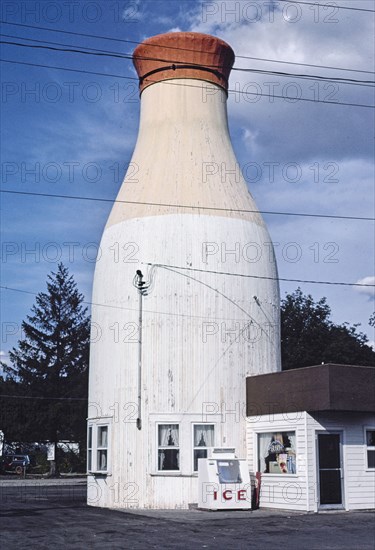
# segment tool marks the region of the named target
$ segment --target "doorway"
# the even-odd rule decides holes
[[[343,477],[342,458],[342,454],[341,433],[318,433],[318,469],[319,491],[319,508],[343,508],[343,496],[342,481]]]

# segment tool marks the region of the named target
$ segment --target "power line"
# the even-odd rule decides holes
[[[366,87],[373,87],[370,85],[375,84],[375,81],[365,80],[352,79],[339,77],[327,77],[319,75],[298,74],[294,73],[289,73],[278,71],[270,71],[258,69],[250,68],[239,68],[233,67],[232,71],[247,72],[270,75],[273,76],[287,77],[291,77],[300,79],[321,81],[328,82],[332,82],[341,84],[345,84],[356,85]]]
[[[242,321],[245,319],[236,318],[220,317],[209,315],[199,315],[187,314],[172,312],[167,312],[152,310],[143,309],[143,312],[149,314],[165,315],[171,317],[197,318],[197,319],[231,321]],[[114,309],[124,311],[132,311],[138,313],[140,309],[136,308],[132,308],[121,306],[117,306],[109,304],[102,304],[94,302],[86,301],[81,301],[85,305]],[[20,293],[34,296],[38,296],[39,293],[24,290],[2,285],[0,285],[0,289],[7,290]]]
[[[168,59],[140,56],[134,56],[129,53],[122,53],[114,51],[86,47],[82,47],[70,44],[35,39],[22,37],[0,33],[0,35],[9,38],[19,39],[30,42],[35,42],[43,44],[48,44],[54,46],[61,46],[74,49],[63,49],[46,46],[39,46],[36,44],[25,44],[6,41],[0,41],[4,44],[24,47],[48,49],[55,51],[69,52],[118,58],[130,60],[135,59],[149,60],[170,63],[178,63],[181,61]],[[310,79],[318,79],[335,82],[346,83],[375,84],[375,80],[363,80],[335,77],[328,77],[317,75],[289,73],[276,71],[270,71],[252,68],[233,67],[232,70],[242,72],[254,72],[262,74],[268,74],[278,76],[289,76]],[[208,63],[204,65],[211,68],[220,68],[220,65],[213,65]],[[192,66],[201,67],[201,65],[196,63],[190,63]]]
[[[182,273],[171,268],[164,266],[160,266],[159,264],[155,267],[163,267],[168,271],[172,272],[192,280],[215,292],[217,294],[221,296],[245,314],[251,320],[249,324],[255,323],[261,330],[263,332],[267,335],[267,334],[264,330],[259,322],[249,313],[231,298],[217,289],[213,287],[205,282],[198,279],[186,273]]]
[[[72,31],[68,31],[57,29],[53,29],[46,27],[0,21],[0,23],[21,27],[39,30],[45,30],[49,32],[55,32],[65,34],[90,38],[100,39],[123,43],[139,45],[143,42],[97,35],[93,35],[84,33],[80,33]],[[330,66],[302,63],[264,58],[240,55],[236,55],[236,58],[246,59],[269,62],[303,66],[308,67],[320,68],[362,73],[371,74],[375,74],[375,72],[363,70]],[[163,43],[162,48],[185,51],[196,51],[198,50],[165,45]],[[159,47],[161,44],[151,43],[147,47]]]
[[[306,280],[275,277],[253,275],[227,272],[189,267],[184,267],[158,263],[144,262],[139,262],[144,266],[164,268],[170,271],[177,270],[198,272],[199,273],[212,274],[245,278],[263,280],[271,280],[281,282],[288,282],[310,284],[318,284],[334,286],[343,286],[367,288],[375,288],[375,284],[352,283],[348,282],[330,281]],[[124,310],[137,311],[136,309],[97,303],[85,301],[83,301],[82,304]],[[166,312],[152,311],[144,311],[148,313],[189,317],[190,318],[196,318],[213,319],[209,316],[198,316],[187,314],[171,314]],[[0,284],[0,289],[37,296],[39,294],[34,292],[1,285]],[[213,317],[214,320],[219,318]]]
[[[311,284],[318,284],[331,285],[344,286],[367,287],[374,287],[375,289],[375,284],[350,283],[348,282],[324,281],[310,280],[305,280],[284,278],[252,275],[208,270],[190,267],[185,267],[163,264],[157,264],[153,263],[141,262],[142,264],[150,266],[163,267],[169,269],[184,270],[204,273],[208,273],[221,275],[255,279],[268,280],[272,280],[286,282],[306,283]]]
[[[273,211],[255,210],[228,208],[213,207],[192,205],[187,205],[149,202],[112,199],[108,199],[99,197],[91,197],[63,195],[44,193],[40,193],[21,191],[16,191],[4,189],[0,189],[0,193],[31,196],[35,196],[66,199],[94,201],[111,203],[117,203],[135,205],[150,206],[174,208],[183,208],[197,210],[204,210],[224,212],[253,213],[257,214],[278,215],[291,216],[334,219],[354,220],[367,221],[375,221],[375,218],[367,217],[346,216],[322,214],[316,214],[289,212]]]
[[[362,12],[375,13],[375,10],[373,10],[362,8],[358,8],[340,5],[335,4],[337,3],[320,4],[299,0],[279,0],[282,2],[287,2],[293,4],[299,4],[313,6],[325,7],[330,8],[334,7],[340,9],[355,11]]]
[[[47,65],[36,63],[23,62],[19,61],[4,59],[0,59],[0,61],[6,63],[22,65],[45,68],[60,70],[77,73],[93,75],[108,77],[112,77],[129,80],[137,81],[140,80],[136,77],[125,76],[116,74],[108,73],[104,73],[84,70],[82,69],[77,69],[62,67]]]
[[[294,102],[300,101],[333,105],[350,106],[362,108],[366,108],[375,109],[375,105],[362,104],[349,102],[343,102],[323,100],[318,100],[300,97],[293,98],[287,97],[282,95],[250,92],[243,90],[235,90],[229,88],[226,92],[240,94],[244,96],[260,96],[269,97],[287,100]],[[0,61],[6,63],[53,69],[83,74],[87,74],[108,77],[112,77],[129,80],[138,81],[139,78],[109,73],[102,73],[94,71],[88,71],[56,66],[46,65],[37,63],[23,62],[1,58]],[[202,86],[184,83],[177,83],[170,80],[164,81],[153,80],[148,77],[147,82],[153,82],[165,85],[178,86],[202,89]]]
[[[241,56],[239,55],[235,58],[240,58],[259,61],[263,61],[267,62],[284,64],[301,66],[308,67],[324,69],[340,70],[340,71],[360,73],[371,74],[375,74],[375,71],[370,71],[354,69],[340,67],[312,64],[294,62],[288,61],[263,58],[247,56]],[[234,66],[232,70],[236,70]]]
[[[321,65],[313,64],[301,63],[288,61],[271,59],[267,58],[263,58],[247,56],[241,56],[239,55],[235,58],[241,58],[250,60],[261,61],[284,64],[316,68],[325,69],[338,70],[347,72],[351,72],[369,74],[375,74],[375,71],[370,71],[354,69],[332,66]],[[237,70],[234,66],[232,70]]]
[[[68,400],[73,401],[71,400],[82,401],[88,401],[88,398],[66,397],[53,397],[31,396],[10,395],[6,394],[0,394],[0,397],[5,398],[27,399],[38,400]]]
[[[67,48],[77,48],[75,49],[63,49],[38,45],[39,44],[25,44],[6,41],[1,41],[1,43],[9,45],[23,46],[23,47],[47,49],[55,51],[79,53],[109,57],[131,60],[132,56],[131,54],[112,51],[104,50],[83,46],[84,50],[80,49],[83,47],[56,42],[32,39],[0,33],[0,35],[9,38],[20,39],[26,41],[53,45],[64,46]],[[167,61],[162,59],[137,56],[140,59],[160,61]],[[168,61],[172,62],[174,61],[170,60]]]
[[[2,40],[0,43],[13,46],[38,49],[46,49],[52,51],[90,55],[124,59],[128,60],[139,59],[163,62],[168,63],[180,63],[180,61],[176,60],[139,56],[133,56],[127,53],[123,54],[111,51],[85,47],[84,51],[78,46],[73,45],[19,37],[2,33],[1,36],[12,38],[17,38],[22,40],[51,45],[26,44]],[[283,77],[330,82],[368,87],[375,84],[375,80],[362,80],[339,77],[335,78],[316,75],[289,73],[277,71],[270,71],[252,68],[247,68],[235,67],[231,70],[241,72],[263,74],[274,76]],[[206,64],[204,65],[211,68],[218,68],[221,66]],[[192,63],[188,63],[192,66],[201,67],[201,64]],[[52,46],[65,46],[62,48],[57,48]]]

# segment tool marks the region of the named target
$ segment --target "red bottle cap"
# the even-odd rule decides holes
[[[176,32],[157,35],[147,39],[135,48],[133,55],[133,62],[140,80],[140,92],[151,85],[164,80],[177,79],[194,79],[203,80],[218,85],[227,91],[229,74],[234,63],[235,57],[233,50],[226,42],[213,36],[194,32]]]

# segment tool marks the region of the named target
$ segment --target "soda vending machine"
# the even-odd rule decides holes
[[[198,459],[198,479],[199,487],[198,508],[209,510],[229,510],[240,509],[251,510],[251,484],[248,466],[246,459],[240,459],[236,457],[234,448],[214,448],[211,452],[209,457]]]

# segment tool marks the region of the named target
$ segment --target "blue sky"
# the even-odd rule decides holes
[[[137,42],[153,35],[173,30],[206,32],[221,37],[233,47],[237,57],[234,67],[362,81],[354,84],[299,79],[292,75],[282,76],[234,70],[231,76],[228,109],[233,145],[250,190],[261,210],[363,217],[374,217],[374,181],[373,160],[374,110],[368,108],[320,103],[315,100],[374,105],[373,89],[358,84],[375,79],[373,74],[256,60],[248,57],[374,72],[373,16],[369,13],[327,6],[321,1],[319,7],[291,2],[241,1],[212,2],[190,1],[69,2],[4,0],[1,18],[11,24],[2,25],[3,41],[36,45],[35,40],[58,43],[74,49],[94,48],[130,55],[136,44],[99,38],[106,37]],[[2,123],[1,146],[2,189],[17,191],[115,199],[132,153],[138,130],[139,102],[134,70],[130,60],[2,44],[1,59],[116,75],[104,76],[2,62]],[[90,301],[96,249],[112,204],[108,202],[1,194],[2,253],[1,285],[32,293],[44,290],[46,278],[60,259],[69,267],[86,299]],[[280,278],[374,283],[374,224],[369,221],[264,215],[277,253]],[[301,284],[302,290],[318,299],[326,295],[335,322],[361,323],[361,330],[374,340],[368,320],[374,308],[373,288]],[[20,326],[34,302],[33,294],[1,290],[2,360],[21,336]],[[335,5],[373,10],[373,3],[366,0],[339,0]],[[297,283],[281,282],[281,295],[296,289]],[[293,101],[296,94],[312,101]],[[51,31],[69,31],[90,37]],[[30,24],[51,30],[31,29]]]

